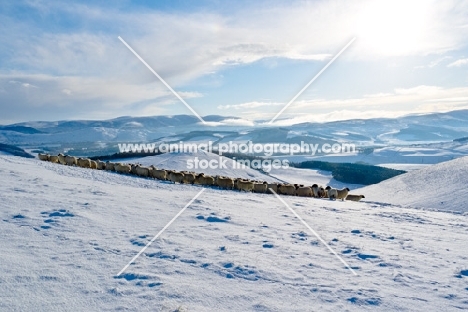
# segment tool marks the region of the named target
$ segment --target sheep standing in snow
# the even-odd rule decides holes
[[[77,158],[72,156],[67,155],[66,154],[65,159],[66,164],[70,166],[77,165]]]
[[[296,188],[294,185],[290,184],[281,184],[278,189],[279,193],[280,194],[285,195],[289,195],[294,196],[296,192]]]
[[[205,173],[201,173],[197,175],[195,179],[194,184],[205,185],[206,185],[210,186],[215,184],[215,179],[211,176],[203,174]]]
[[[105,164],[105,170],[110,171],[114,171],[114,163],[107,161]]]
[[[361,200],[362,199],[366,197],[363,195],[358,195],[348,194],[346,198],[346,200],[355,201],[356,201],[356,202]]]
[[[61,153],[59,153],[58,156],[58,162],[63,165],[66,165],[65,155],[64,155]]]
[[[319,186],[318,191],[319,198],[327,198],[329,197],[328,192],[328,188],[327,190],[328,186],[327,188],[323,188],[322,186]]]
[[[348,194],[349,190],[349,188],[345,188],[340,190],[333,188],[332,188],[329,186],[328,185],[326,189],[328,193],[328,196],[330,200],[335,199],[335,200],[340,199],[343,201],[344,201]]]
[[[90,159],[84,158],[78,158],[77,160],[77,164],[79,167],[86,168],[91,168],[91,163]]]
[[[182,184],[184,181],[184,174],[181,172],[174,171],[170,171],[168,175],[169,180],[173,182],[173,183],[177,183]]]
[[[47,154],[44,154],[40,153],[39,152],[38,157],[41,161],[49,161],[49,157],[51,157]]]
[[[100,170],[105,170],[106,163],[102,161],[98,160],[96,161],[97,163],[97,169]]]
[[[240,179],[236,179],[236,189],[238,189],[240,191],[252,192],[254,189],[254,182],[247,180],[246,180],[239,178]]]
[[[313,184],[311,187],[311,188],[313,192],[313,197],[318,198],[320,197],[319,192],[319,186],[317,184]]]
[[[53,163],[59,163],[59,161],[58,156],[54,155],[50,155],[49,157],[49,161]]]
[[[305,186],[298,186],[296,189],[296,196],[307,197],[313,197],[313,192],[311,187]]]
[[[195,173],[191,172],[184,171],[182,172],[184,175],[184,183],[189,184],[194,184],[196,177]]]
[[[140,176],[141,177],[149,177],[149,168],[144,166],[138,165],[135,168],[136,175]]]
[[[98,163],[96,161],[92,160],[90,160],[90,168],[93,169],[98,169]]]
[[[253,192],[258,193],[266,193],[268,185],[268,183],[266,182],[254,182],[253,185]]]
[[[216,179],[216,185],[221,188],[228,189],[233,189],[234,187],[234,180],[231,178],[227,177],[217,176]]]
[[[131,170],[131,166],[127,164],[116,163],[114,166],[114,168],[115,172],[125,174],[129,174]]]
[[[167,178],[167,174],[166,170],[162,169],[160,169],[154,168],[151,173],[153,178],[160,180],[166,180]]]
[[[275,194],[272,192],[278,193],[278,183],[268,183],[267,186],[267,193],[271,194]]]

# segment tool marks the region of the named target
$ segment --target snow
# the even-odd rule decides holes
[[[356,191],[366,195],[366,201],[373,201],[383,203],[389,203],[417,208],[429,208],[447,211],[468,212],[468,204],[466,200],[467,187],[468,183],[468,157],[463,157],[455,160],[449,161],[434,165],[428,166],[422,169],[413,171],[407,173],[382,182],[378,184],[365,187]]]
[[[0,310],[9,311],[106,311],[111,310],[172,311],[178,309],[188,311],[376,311],[444,311],[468,309],[468,265],[466,261],[466,242],[468,238],[468,221],[466,215],[427,210],[420,210],[373,202],[346,202],[290,197],[282,197],[359,275],[354,275],[272,195],[242,193],[209,188],[117,279],[116,274],[202,189],[198,186],[173,184],[109,172],[70,167],[11,156],[0,156],[0,262]],[[466,158],[443,164],[452,174],[466,162]],[[439,182],[442,187],[457,183],[448,175],[438,175]],[[413,194],[432,194],[441,188],[419,188]],[[443,198],[449,204],[463,193]],[[396,202],[400,195],[392,196]]]

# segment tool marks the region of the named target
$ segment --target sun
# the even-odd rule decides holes
[[[373,52],[383,55],[405,55],[420,52],[428,36],[429,28],[428,21],[429,1],[405,1],[398,0],[394,1],[374,1],[368,2],[357,16],[356,29],[357,38],[365,48]]]

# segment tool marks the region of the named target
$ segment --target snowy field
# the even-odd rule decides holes
[[[371,198],[370,202],[339,202],[308,198],[282,197],[358,275],[356,276],[273,195],[243,193],[207,188],[159,238],[118,278],[118,273],[202,188],[198,186],[178,185],[106,172],[72,167],[9,156],[0,156],[0,232],[0,310],[7,311],[195,311],[453,311],[468,309],[468,218],[466,214],[399,207],[399,192],[390,197],[388,188],[370,187],[358,190]],[[415,201],[437,192],[440,188],[411,188]],[[438,175],[440,187],[449,187],[455,182],[447,175]],[[464,189],[453,196],[445,196],[444,201],[451,202],[467,194]],[[451,162],[441,169],[457,171],[460,164]],[[418,177],[401,181],[409,187]],[[416,175],[426,169],[410,172]],[[420,207],[420,203],[414,202],[410,204]]]

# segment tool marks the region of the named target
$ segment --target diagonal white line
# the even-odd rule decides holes
[[[180,210],[178,214],[170,221],[166,225],[163,229],[159,231],[159,233],[155,235],[151,241],[147,243],[147,245],[135,256],[132,259],[117,275],[118,278],[136,259],[154,242],[171,224],[193,203],[194,199],[195,200],[200,196],[205,189],[206,188],[202,188],[202,189],[199,193],[195,195],[195,197],[190,200],[182,210]]]
[[[281,111],[276,114],[268,123],[268,124],[272,124],[297,98],[318,78],[342,53],[353,43],[356,38],[355,37],[343,48],[342,48],[340,52],[327,63],[325,67],[323,67],[321,71],[315,75],[311,81],[299,91],[299,93],[294,96],[286,105],[286,106],[281,109]]]
[[[346,263],[344,259],[337,254],[318,234],[304,221],[302,217],[301,217],[283,200],[273,189],[269,188],[269,189],[295,216],[315,235],[330,251],[332,253],[355,275],[357,275],[357,273]]]
[[[188,104],[186,102],[183,98],[180,97],[178,93],[174,91],[170,85],[155,71],[141,58],[139,54],[134,51],[126,42],[126,41],[119,36],[118,35],[118,39],[136,56],[153,74],[171,91],[188,109],[204,124],[206,124],[206,123],[202,117]]]

